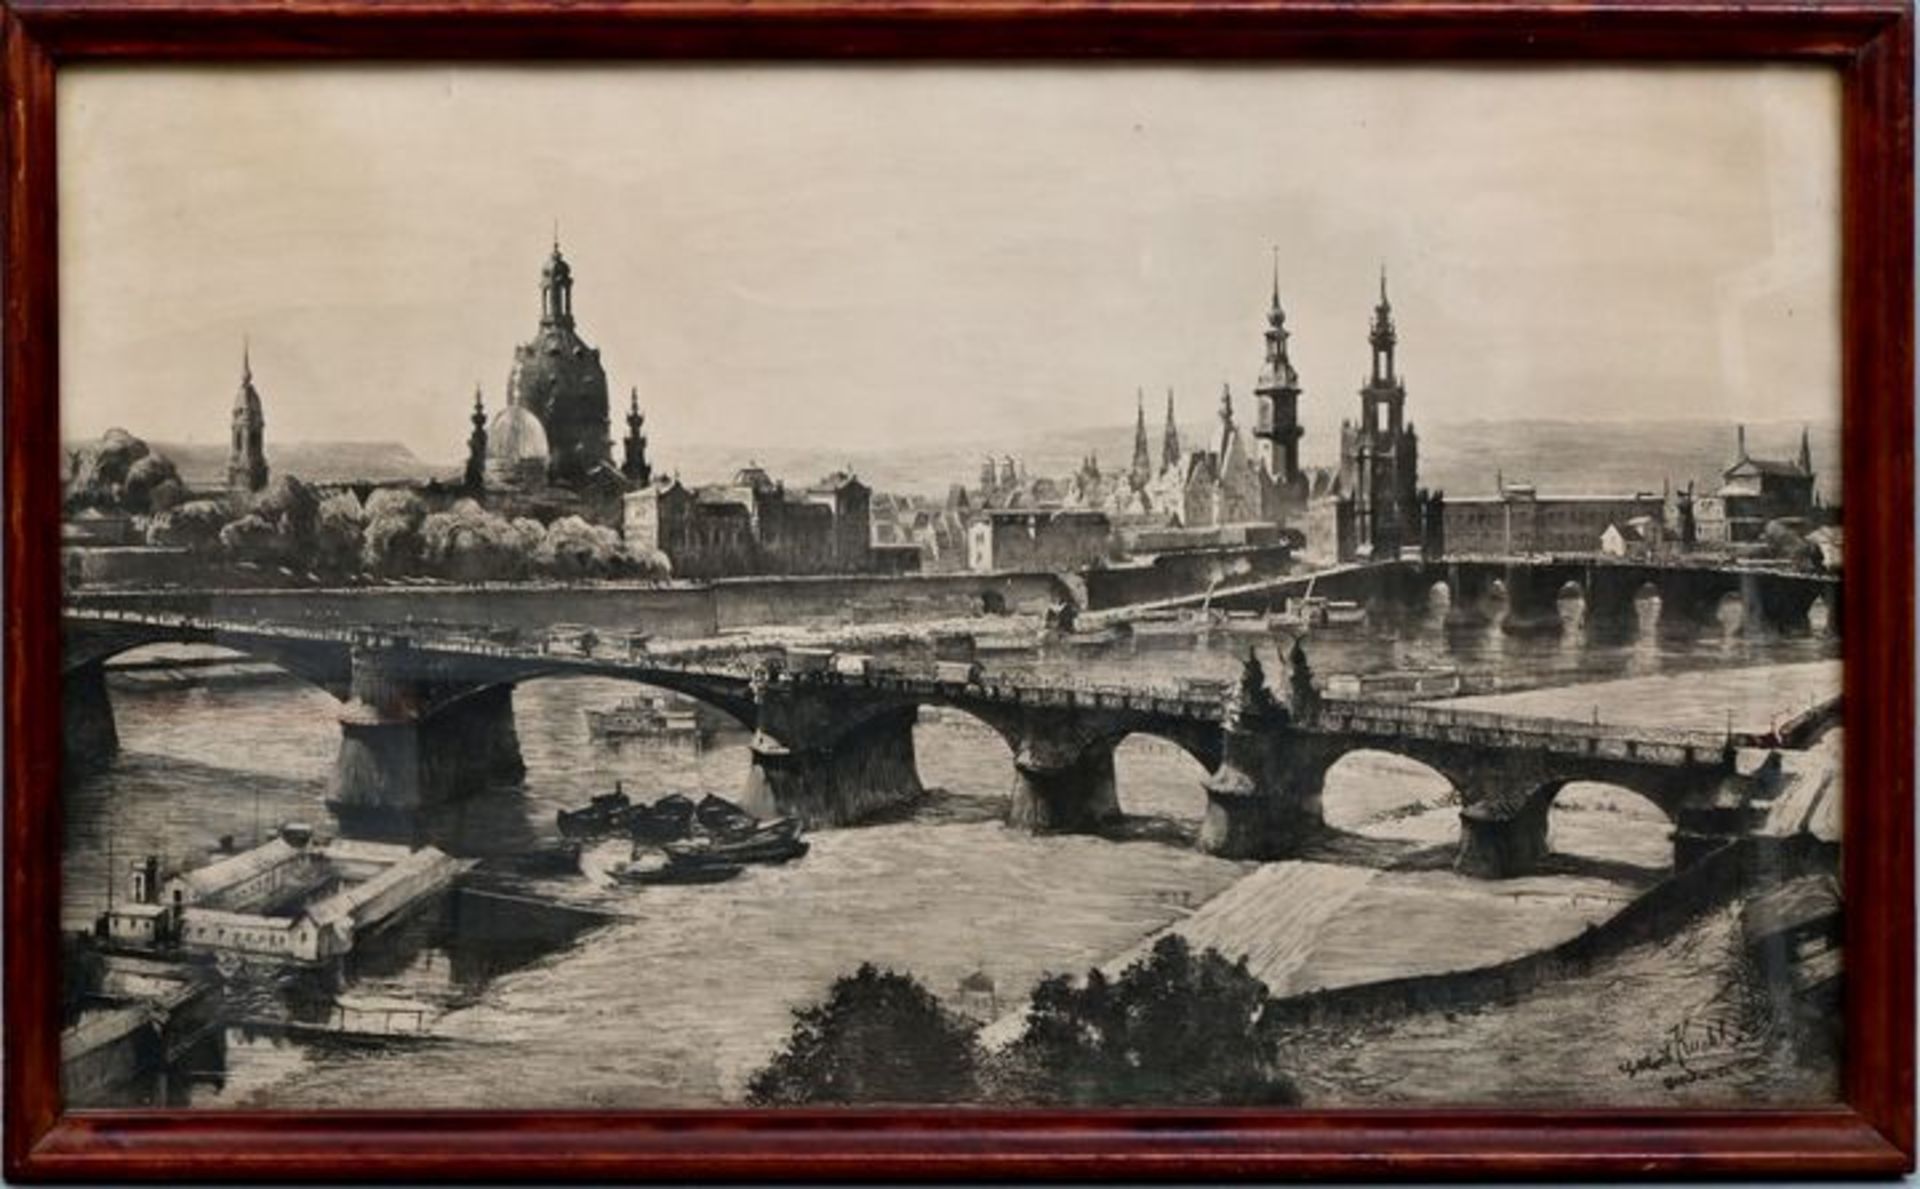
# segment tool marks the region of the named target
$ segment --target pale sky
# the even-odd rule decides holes
[[[1166,386],[1177,388],[1185,426],[1202,425],[1230,381],[1248,422],[1275,247],[1312,461],[1330,457],[1339,419],[1355,414],[1379,265],[1389,266],[1412,418],[1422,424],[1484,418],[1824,420],[1838,417],[1839,83],[1819,67],[1600,70],[1238,67],[76,67],[60,73],[62,381],[67,437],[119,425],[155,439],[221,441],[247,337],[272,439],[394,439],[435,460],[461,455],[474,382],[499,406],[515,345],[536,329],[539,273],[555,224],[576,276],[575,310],[620,399],[637,384],[659,459],[678,441],[868,447],[897,442],[1008,440],[1010,425],[1053,429],[1130,421],[1136,386],[1146,388],[1155,435]]]

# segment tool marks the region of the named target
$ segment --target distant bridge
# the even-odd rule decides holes
[[[1824,605],[1830,629],[1838,630],[1841,608],[1839,575],[1776,566],[1715,564],[1687,559],[1619,558],[1603,555],[1531,555],[1514,557],[1462,555],[1432,560],[1398,559],[1337,565],[1313,572],[1219,587],[1209,592],[1099,612],[1087,617],[1090,623],[1133,618],[1143,613],[1209,606],[1234,610],[1279,609],[1287,598],[1307,594],[1362,603],[1376,613],[1399,615],[1424,613],[1439,588],[1446,592],[1449,621],[1467,623],[1499,622],[1512,631],[1556,630],[1560,625],[1559,600],[1576,593],[1584,603],[1587,623],[1601,629],[1634,624],[1638,600],[1658,596],[1663,626],[1691,630],[1714,616],[1723,604],[1737,601],[1749,625],[1784,633],[1806,631],[1814,604]]]
[[[1494,876],[1527,871],[1545,855],[1547,809],[1566,783],[1587,780],[1619,785],[1652,800],[1676,823],[1676,854],[1682,859],[1726,833],[1727,806],[1749,807],[1766,792],[1734,770],[1737,749],[1781,745],[1781,737],[1633,727],[1322,697],[1303,672],[1292,675],[1289,698],[1277,703],[1264,688],[1110,686],[980,673],[945,681],[937,668],[862,666],[803,673],[767,663],[779,649],[762,643],[730,659],[673,660],[627,644],[592,650],[492,643],[466,638],[69,608],[63,617],[67,759],[76,765],[111,754],[116,742],[103,665],[129,649],[166,642],[214,645],[276,664],[339,698],[342,742],[330,791],[341,814],[402,820],[482,786],[524,776],[512,705],[513,687],[542,677],[595,676],[634,681],[696,698],[732,716],[754,732],[747,801],[757,813],[802,816],[815,825],[846,825],[921,795],[911,732],[920,706],[951,706],[978,719],[1006,740],[1015,772],[1008,821],[1036,831],[1096,830],[1120,817],[1113,749],[1134,733],[1165,739],[1193,756],[1208,772],[1201,846],[1226,856],[1262,858],[1288,854],[1322,828],[1320,795],[1329,769],[1351,751],[1384,751],[1421,761],[1449,779],[1462,802],[1461,869]]]

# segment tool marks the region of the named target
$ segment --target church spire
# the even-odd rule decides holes
[[[254,383],[250,361],[250,343],[243,338],[242,378],[232,406],[230,447],[228,465],[228,488],[231,497],[243,506],[246,500],[267,486],[268,468],[264,453],[264,419],[262,402]]]
[[[1163,433],[1162,456],[1162,471],[1178,465],[1182,453],[1179,433],[1176,420],[1174,396],[1173,388],[1167,388],[1165,423]]]
[[[1144,409],[1144,389],[1136,389],[1136,426],[1132,460],[1129,475],[1135,488],[1143,487],[1152,477],[1152,465]]]
[[[647,439],[643,431],[644,417],[638,406],[637,385],[630,388],[630,405],[626,418],[627,434],[623,444],[624,454],[621,470],[623,475],[630,483],[639,486],[647,484],[651,478],[651,468],[646,458]]]
[[[1377,385],[1391,384],[1394,380],[1394,355],[1397,338],[1388,291],[1386,267],[1383,262],[1380,270],[1379,283],[1379,301],[1375,308],[1369,337],[1372,349],[1373,365],[1372,382]]]
[[[1798,457],[1798,466],[1802,473],[1809,476],[1813,474],[1808,427],[1803,425]]]
[[[481,385],[476,381],[472,411],[470,418],[473,427],[468,440],[469,450],[463,480],[466,491],[477,493],[484,489],[484,476],[488,436]]]
[[[558,240],[556,223],[554,240],[551,254],[542,271],[541,287],[542,299],[542,326],[573,327],[571,296],[572,283],[570,267],[562,254]]]

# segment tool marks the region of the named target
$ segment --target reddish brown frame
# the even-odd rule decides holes
[[[1897,1174],[1914,1161],[1913,611],[1913,13],[1902,0],[1628,0],[1624,2],[1341,0],[875,0],[870,4],[809,0],[7,0],[4,8],[6,642],[5,1173],[31,1180],[485,1179],[1168,1179],[1706,1174]],[[82,61],[588,58],[658,59],[1175,60],[1812,61],[1844,77],[1844,461],[1850,578],[1845,590],[1847,1029],[1844,1108],[1783,1111],[921,1112],[335,1113],[61,1112],[57,1099],[56,908],[59,885],[57,528],[58,504],[54,94],[60,65]]]

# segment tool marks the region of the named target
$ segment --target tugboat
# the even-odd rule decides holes
[[[706,721],[695,704],[683,699],[663,694],[643,694],[627,698],[610,709],[591,709],[585,711],[590,736],[596,740],[615,741],[631,738],[658,738],[702,748],[709,740],[714,732],[714,725]]]

